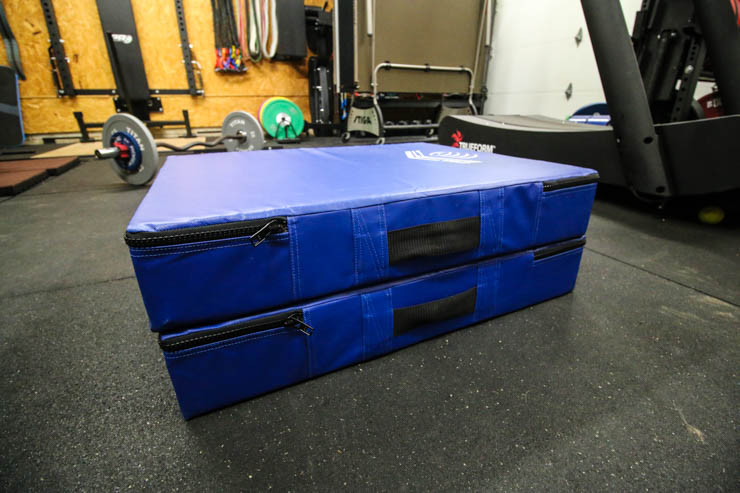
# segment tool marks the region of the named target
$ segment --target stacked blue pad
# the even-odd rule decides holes
[[[409,144],[211,154],[170,157],[128,226],[126,238],[152,329],[161,333],[160,342],[183,413],[186,418],[406,346],[412,343],[568,292],[573,289],[598,177],[595,171],[578,167],[461,150],[430,144]]]

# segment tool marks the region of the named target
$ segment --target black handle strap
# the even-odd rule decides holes
[[[393,309],[394,331],[394,337],[403,334],[420,326],[453,318],[474,313],[477,293],[477,288],[474,287],[461,293],[437,300],[425,303],[402,308]]]
[[[390,265],[418,257],[438,256],[462,252],[478,248],[480,241],[480,217],[472,217],[433,223],[390,231],[387,234],[389,261]]]

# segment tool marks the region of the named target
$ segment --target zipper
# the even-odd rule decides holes
[[[125,233],[125,243],[131,247],[147,247],[170,246],[188,243],[244,237],[249,237],[254,247],[258,246],[267,239],[270,235],[288,232],[288,223],[286,217],[276,217],[264,219],[234,222],[229,223],[155,232],[149,232]]]
[[[168,352],[174,352],[205,345],[259,332],[282,327],[295,329],[309,336],[312,335],[314,329],[304,321],[302,309],[292,312],[277,314],[246,322],[232,324],[216,329],[204,332],[199,332],[163,339],[160,335],[159,345],[162,350]]]
[[[543,181],[543,192],[547,192],[567,188],[585,185],[595,183],[598,181],[599,177],[598,173],[577,177],[566,178],[547,181]]]
[[[586,244],[585,238],[578,238],[546,247],[537,249],[533,253],[535,261],[582,247]]]

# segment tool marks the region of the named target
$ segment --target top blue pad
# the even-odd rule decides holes
[[[430,143],[405,144],[170,156],[128,226],[126,238],[153,330],[166,330],[224,320],[355,287],[434,270],[583,235],[587,226],[598,176],[592,169],[484,153],[472,153]]]

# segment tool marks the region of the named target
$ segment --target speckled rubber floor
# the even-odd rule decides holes
[[[0,491],[510,491],[736,491],[740,486],[740,380],[740,232],[658,215],[614,200],[596,200],[577,286],[573,293],[389,355],[186,422],[182,420],[154,334],[150,333],[122,233],[146,189],[123,185],[103,163],[87,162],[0,205]]]

